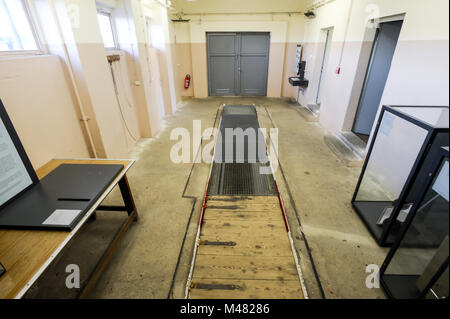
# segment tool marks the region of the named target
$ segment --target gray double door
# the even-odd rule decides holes
[[[207,33],[208,74],[209,96],[265,96],[267,93],[267,86],[269,53],[270,37],[269,33]]]

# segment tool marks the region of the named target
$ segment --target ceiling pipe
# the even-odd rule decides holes
[[[268,15],[273,14],[271,15],[280,14],[286,14],[290,15],[294,14],[298,14],[300,15],[305,13],[306,12],[298,11],[293,11],[291,12],[217,12],[197,13],[189,13],[179,12],[178,14],[186,16],[191,15],[189,16],[193,16],[218,15]]]

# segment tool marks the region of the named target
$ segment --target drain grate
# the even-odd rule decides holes
[[[256,115],[256,110],[254,106],[234,105],[228,105],[224,107],[223,115],[225,116],[228,115]]]
[[[220,136],[216,148],[216,155],[214,161],[222,163],[264,163],[268,161],[264,136],[260,130],[259,122],[256,115],[256,111],[253,106],[226,106],[224,110],[229,109],[231,113],[237,113],[235,114],[223,114],[220,130]],[[241,115],[236,114],[241,113]]]
[[[225,106],[220,129],[221,135],[217,142],[214,161],[211,174],[208,195],[277,195],[275,181],[270,169],[269,159],[267,155],[264,137],[260,130],[256,109],[252,106]],[[230,136],[226,134],[226,128],[237,129],[241,129],[240,132],[245,134],[240,134]],[[249,129],[247,133],[244,132]]]
[[[277,195],[276,185],[272,174],[263,174],[260,172],[270,172],[269,164],[253,163],[215,163],[213,166],[208,193],[210,195],[254,195],[258,196]]]

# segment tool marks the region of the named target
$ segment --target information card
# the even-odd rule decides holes
[[[32,180],[29,175],[13,142],[2,120],[0,118],[0,206],[32,184]]]

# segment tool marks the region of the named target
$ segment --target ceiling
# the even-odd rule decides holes
[[[171,0],[171,6],[179,12],[188,13],[259,13],[293,12],[298,12],[303,11],[310,0]]]

